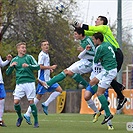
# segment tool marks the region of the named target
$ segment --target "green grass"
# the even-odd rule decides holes
[[[106,123],[105,125],[101,125],[101,123],[103,119],[103,114],[96,123],[92,123],[92,115],[74,114],[73,113],[69,114],[65,113],[66,114],[50,114],[47,116],[44,114],[39,114],[39,128],[33,128],[33,125],[28,125],[23,119],[22,125],[19,127],[15,127],[17,116],[15,113],[4,113],[4,117],[3,118],[7,126],[8,127],[0,127],[0,133],[111,133],[128,133],[128,131],[126,129],[126,124],[127,122],[131,122],[133,121],[133,117],[128,115],[115,115],[113,119],[112,120],[115,130],[111,131],[108,131],[107,128]],[[33,116],[31,119],[33,123]]]

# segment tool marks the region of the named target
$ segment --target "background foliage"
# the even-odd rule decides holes
[[[74,62],[78,60],[77,56],[78,54],[76,49],[79,43],[74,41],[73,36],[73,28],[69,25],[68,21],[76,18],[73,14],[78,9],[74,0],[62,0],[63,5],[65,6],[65,10],[62,14],[58,13],[56,9],[56,5],[55,1],[47,0],[46,1],[42,0],[1,0],[0,7],[0,13],[1,19],[0,24],[2,27],[0,34],[1,43],[0,46],[0,53],[3,59],[6,59],[6,56],[9,52],[13,57],[17,55],[15,46],[18,42],[25,41],[27,44],[27,53],[33,55],[36,60],[40,51],[40,43],[43,39],[47,39],[50,44],[50,49],[49,53],[51,58],[51,65],[56,64],[59,66],[51,75],[51,77],[60,72],[69,66]],[[132,63],[131,59],[133,54],[132,55],[133,48],[131,44],[131,37],[127,30],[123,35],[123,47],[122,47],[125,57],[123,68],[124,70],[127,63]],[[7,77],[5,74],[6,67],[2,68],[5,85],[5,89],[14,89],[15,83],[15,75],[13,74]],[[63,89],[76,89],[78,84],[73,80],[68,77],[60,83]],[[116,36],[116,22],[111,27]],[[87,81],[88,79],[88,74],[83,75]],[[37,72],[35,72],[35,76],[37,77]]]

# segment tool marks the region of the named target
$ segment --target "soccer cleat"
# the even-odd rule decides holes
[[[48,106],[45,105],[45,103],[42,103],[43,112],[47,115],[48,115]]]
[[[97,120],[98,122],[98,117],[102,114],[99,112],[97,113],[95,113],[93,117],[93,122],[94,124]]]
[[[31,120],[30,122],[30,117],[25,114],[23,116],[28,124],[31,125],[32,125]]]
[[[19,127],[21,125],[23,118],[18,118],[17,121],[16,126]]]
[[[104,109],[101,107],[99,111],[100,112],[102,112]],[[109,100],[108,102],[108,106],[110,104]]]
[[[0,122],[0,126],[3,127],[7,127],[4,122],[3,120],[1,121]]]
[[[34,128],[38,128],[39,126],[38,122],[34,123]]]
[[[106,123],[111,119],[113,118],[113,115],[111,113],[107,118],[105,115],[105,117],[102,123],[101,122],[102,125]]]
[[[108,130],[114,130],[114,129],[113,125],[108,125]]]
[[[123,100],[119,100],[118,103],[117,110],[121,109],[126,102],[127,102],[127,97],[126,99],[125,96]]]

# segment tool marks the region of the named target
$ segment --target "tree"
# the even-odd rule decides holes
[[[72,8],[69,7],[73,6],[74,8],[75,2],[74,4],[73,0],[67,1],[64,0],[65,10],[66,11],[61,14],[56,11],[54,3],[50,3],[50,1],[45,1],[46,3],[43,2],[43,0],[22,0],[24,1],[16,0],[3,0],[2,3],[2,21],[3,19],[2,25],[2,29],[1,33],[2,37],[2,49],[1,53],[3,58],[6,54],[11,53],[14,57],[16,54],[16,50],[15,45],[19,42],[24,40],[27,44],[27,53],[31,54],[37,59],[38,54],[40,51],[40,43],[43,39],[47,39],[50,43],[51,53],[50,51],[51,59],[51,64],[56,64],[58,65],[58,69],[52,74],[54,75],[61,71],[72,63],[77,60],[77,54],[76,45],[77,45],[74,41],[72,31],[68,23],[68,17],[70,20],[72,16],[67,14],[71,14],[71,12]],[[8,79],[5,81],[5,85],[7,89],[12,89],[14,88],[15,81],[14,74],[10,77],[5,77],[5,75],[4,74],[5,79]],[[67,88],[65,86],[69,89],[69,84],[66,80],[65,84],[63,84],[63,88]],[[62,15],[68,15],[67,19],[62,17]],[[73,87],[74,88],[78,87],[76,86],[74,82]],[[6,84],[11,84],[10,88]],[[71,10],[68,9],[70,8]]]

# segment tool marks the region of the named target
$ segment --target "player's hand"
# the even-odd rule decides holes
[[[16,66],[17,64],[17,62],[12,62],[14,63],[10,64],[10,67]]]
[[[7,60],[10,61],[11,61],[12,57],[12,55],[8,54],[6,57]]]
[[[51,69],[55,70],[53,69],[56,69],[57,65],[53,65],[52,64]]]
[[[77,28],[81,27],[81,25],[78,21],[74,21],[70,24],[74,27]]]
[[[90,50],[91,48],[90,44],[89,46],[88,44],[86,47],[86,50]]]
[[[84,50],[81,46],[80,46],[76,49],[81,52]]]
[[[23,62],[22,67],[28,67],[29,65],[25,63],[24,64]]]

